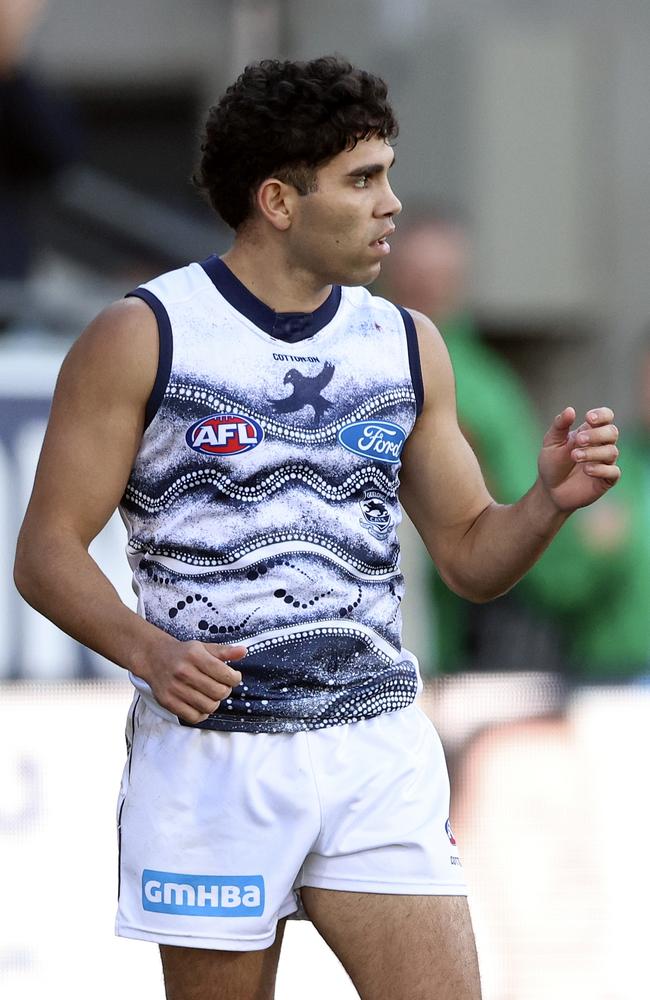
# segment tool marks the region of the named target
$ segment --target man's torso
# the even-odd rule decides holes
[[[128,549],[141,615],[180,640],[245,644],[249,653],[241,663],[244,681],[201,727],[252,732],[285,732],[336,725],[405,707],[415,699],[419,683],[417,663],[402,647],[400,606],[403,590],[397,533],[400,452],[417,416],[414,333],[397,308],[361,289],[334,289],[324,304],[313,314],[277,315],[248,292],[217,257],[156,279],[135,292],[155,309],[161,337],[159,374],[149,409],[149,420],[120,509],[129,530]]]

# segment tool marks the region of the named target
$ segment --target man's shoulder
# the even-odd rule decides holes
[[[104,308],[86,328],[70,349],[68,358],[82,365],[96,364],[100,372],[104,366],[129,364],[138,367],[157,357],[158,349],[158,332],[156,319],[150,308],[137,298],[123,298],[112,303]]]
[[[128,292],[126,296],[136,296],[142,293],[153,295],[164,301],[181,301],[191,297],[199,290],[204,289],[209,282],[205,271],[201,263],[192,262],[177,268],[164,272],[144,281]]]
[[[158,361],[158,334],[155,316],[144,303],[134,299],[121,299],[105,307],[74,342],[64,360],[58,377],[55,398],[66,401],[67,410],[73,413],[75,405],[82,412],[105,413],[120,406],[131,407],[139,413],[148,398],[155,379]]]
[[[352,307],[358,309],[367,309],[394,315],[399,315],[399,307],[387,299],[370,291],[366,286],[342,286],[342,295],[346,302]]]

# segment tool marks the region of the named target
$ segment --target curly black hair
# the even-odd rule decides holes
[[[390,142],[396,138],[398,130],[397,120],[387,99],[387,86],[381,78],[355,67],[337,56],[325,56],[306,62],[266,60],[248,66],[208,113],[200,161],[193,179],[195,185],[207,195],[213,208],[229,226],[237,230],[251,215],[256,190],[262,181],[273,176],[293,185],[302,196],[316,189],[316,169],[360,140],[378,137]]]

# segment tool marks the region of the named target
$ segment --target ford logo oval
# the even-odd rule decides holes
[[[389,463],[399,463],[400,455],[407,436],[403,428],[396,424],[384,420],[354,422],[343,427],[338,434],[339,441],[346,449],[356,454]]]
[[[264,430],[258,422],[247,416],[239,413],[220,413],[207,416],[191,425],[186,432],[186,442],[194,451],[208,455],[221,456],[229,456],[249,451],[261,443],[264,436]]]

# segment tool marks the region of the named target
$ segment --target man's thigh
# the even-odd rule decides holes
[[[321,935],[343,964],[363,1000],[480,1000],[481,994],[477,955],[466,896],[411,896],[335,891],[304,887],[301,892],[306,912]]]
[[[275,985],[285,921],[281,920],[278,925],[275,943],[267,949],[255,951],[223,951],[167,946],[160,946],[167,1000],[273,1000],[275,993]]]

